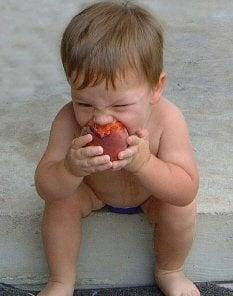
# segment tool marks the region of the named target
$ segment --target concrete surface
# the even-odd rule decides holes
[[[0,278],[9,282],[41,284],[46,278],[46,267],[42,251],[39,226],[43,204],[36,194],[33,177],[35,168],[47,143],[51,123],[58,110],[70,100],[69,90],[62,69],[59,56],[59,44],[62,32],[65,26],[84,1],[43,0],[38,2],[32,1],[0,0],[0,92],[0,209]],[[201,184],[199,194],[199,207],[200,221],[196,243],[187,266],[187,272],[195,281],[208,280],[233,280],[232,248],[233,244],[233,204],[232,200],[233,190],[233,132],[233,104],[232,100],[233,86],[233,35],[231,30],[233,21],[233,2],[229,0],[198,1],[159,1],[141,1],[155,11],[164,20],[166,32],[165,68],[169,76],[166,96],[181,108],[189,124],[191,137],[199,164],[201,176]],[[83,243],[83,251],[79,267],[80,283],[84,286],[134,284],[142,285],[151,281],[152,263],[151,230],[144,218],[139,215],[129,218],[101,212],[92,216],[85,221],[86,237]],[[118,236],[113,234],[121,226],[128,232]],[[140,228],[134,233],[134,222]],[[132,254],[137,254],[137,258],[133,260]],[[113,250],[115,243],[120,245]],[[110,241],[106,234],[112,235]],[[125,243],[130,232],[130,239]]]
[[[163,296],[162,292],[161,292],[157,286],[141,286],[139,287],[121,288],[89,289],[75,290],[74,295],[75,296],[121,296]],[[214,283],[211,283],[197,283],[196,284],[200,291],[202,296],[233,296],[233,290],[222,287]],[[0,283],[0,296],[35,296],[39,293],[34,290],[26,290],[18,289],[14,287]]]
[[[94,213],[84,220],[83,231],[85,235],[82,243],[80,263],[77,269],[79,274],[78,288],[103,287],[149,285],[153,284],[153,268],[155,263],[153,256],[153,230],[143,214],[128,216],[118,215],[103,211]],[[40,236],[40,227],[41,215],[18,217],[5,217],[0,220],[2,230],[0,247],[1,251],[1,281],[22,286],[26,283],[37,288],[39,284],[45,283],[47,278],[46,269],[46,263],[43,256],[42,244]],[[186,274],[195,281],[232,281],[233,252],[232,235],[233,215],[219,215],[200,214],[198,222],[198,234],[192,250],[186,264]],[[216,233],[216,229],[223,230]]]
[[[89,289],[75,290],[74,296],[108,296],[108,295],[115,296],[139,296],[137,295],[144,296],[160,296],[164,295],[159,289],[158,287],[154,286],[139,286],[141,287],[119,288],[97,289]],[[200,291],[202,296],[233,296],[233,290],[224,288],[216,284],[212,283],[198,283],[196,284]],[[0,282],[0,296],[34,296],[39,295],[37,291],[24,290],[18,289],[9,285],[1,284]]]

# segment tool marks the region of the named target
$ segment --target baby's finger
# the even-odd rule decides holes
[[[112,166],[112,162],[108,162],[108,163],[101,165],[95,167],[95,170],[98,171],[103,171],[111,168]]]
[[[82,147],[83,147],[92,141],[92,135],[90,134],[86,134],[88,135],[81,136],[78,138],[73,139],[71,146],[71,148],[76,150],[81,148]]]
[[[112,162],[112,169],[113,171],[122,169],[124,167],[129,163],[129,158],[127,158],[127,159],[115,161]]]
[[[103,148],[100,146],[89,146],[87,147],[81,148],[77,151],[77,155],[79,159],[83,159],[99,155],[103,154]]]
[[[82,164],[81,164],[83,168],[93,167],[109,163],[110,161],[110,156],[108,155],[100,155],[102,156],[98,156],[90,158],[83,160]]]
[[[122,151],[118,154],[118,158],[122,160],[123,159],[131,157],[137,153],[138,151],[138,145],[134,145],[136,146],[131,146],[123,151]]]
[[[127,139],[127,141],[128,145],[132,146],[140,144],[139,143],[139,138],[137,136],[133,135],[131,137],[130,135]]]
[[[149,133],[147,129],[142,129],[141,127],[140,129],[136,131],[136,135],[140,138],[148,138],[149,134]]]

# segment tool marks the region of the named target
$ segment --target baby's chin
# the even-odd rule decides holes
[[[114,121],[114,122],[104,125],[92,124],[94,125],[84,127],[82,131],[82,135],[87,134],[91,134],[93,138],[91,142],[86,145],[89,146],[102,146],[103,148],[103,154],[106,154],[110,156],[111,161],[119,160],[118,159],[118,155],[119,153],[127,148],[127,139],[129,135],[127,130],[125,126],[120,122],[118,121]]]

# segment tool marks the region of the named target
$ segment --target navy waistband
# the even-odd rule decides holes
[[[106,205],[106,206],[109,210],[110,211],[114,213],[125,214],[137,214],[142,212],[142,210],[140,206],[135,207],[121,208],[117,207],[113,207],[109,205]]]

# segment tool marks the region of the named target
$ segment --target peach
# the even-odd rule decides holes
[[[110,156],[111,161],[117,160],[118,158],[118,153],[126,149],[128,145],[127,144],[127,139],[129,135],[127,130],[125,126],[120,122],[116,121],[105,125],[101,125],[95,124],[92,126],[85,127],[82,132],[82,136],[84,134],[90,134],[93,136],[93,140],[89,143],[88,142],[87,146],[102,146],[103,148],[103,154],[106,154]]]

